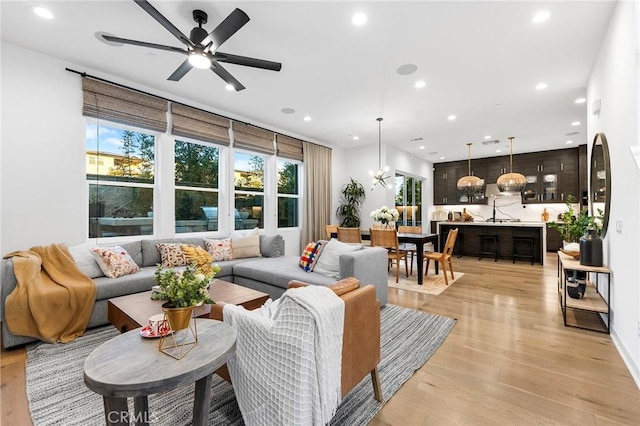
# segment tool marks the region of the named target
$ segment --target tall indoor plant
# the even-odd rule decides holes
[[[360,227],[360,208],[366,197],[366,193],[363,185],[351,177],[350,181],[343,186],[340,193],[341,195],[340,204],[336,212],[338,217],[342,218],[341,226],[346,227]]]

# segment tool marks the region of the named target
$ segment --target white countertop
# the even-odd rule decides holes
[[[508,227],[546,227],[547,222],[537,221],[506,222],[491,222],[479,221],[469,222],[447,221],[442,221],[438,222],[438,227],[442,224],[448,225],[475,226]]]

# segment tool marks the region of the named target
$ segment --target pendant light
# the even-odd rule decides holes
[[[467,143],[468,149],[468,175],[461,178],[457,181],[457,187],[464,195],[470,196],[481,192],[485,181],[476,176],[471,176],[470,157],[470,151],[472,143]]]
[[[369,174],[373,176],[371,190],[373,190],[377,185],[381,185],[384,188],[392,188],[391,184],[386,184],[386,180],[391,176],[385,175],[389,168],[386,166],[382,169],[381,162],[381,123],[383,119],[381,117],[376,119],[379,124],[379,133],[378,144],[379,152],[378,171],[376,172],[370,171]]]
[[[510,173],[502,174],[497,180],[497,184],[498,188],[503,195],[511,196],[515,196],[520,194],[524,189],[526,185],[526,177],[519,173],[513,173],[512,166],[512,145],[514,137],[508,137],[510,144]]]

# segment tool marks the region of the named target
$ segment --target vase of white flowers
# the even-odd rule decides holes
[[[386,206],[384,206],[379,209],[373,210],[371,213],[371,218],[376,222],[380,224],[385,228],[393,228],[395,221],[397,221],[399,217],[399,213],[397,209],[393,208],[391,209]]]

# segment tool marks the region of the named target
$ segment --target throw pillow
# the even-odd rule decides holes
[[[361,245],[356,245],[343,243],[335,239],[331,239],[323,249],[321,254],[314,268],[314,271],[334,278],[339,280],[339,258],[342,254],[363,249]]]
[[[324,243],[320,241],[308,243],[303,251],[299,261],[299,266],[306,272],[312,272],[320,256],[324,246]]]
[[[260,250],[262,257],[269,257],[267,258],[275,257],[279,257],[285,253],[282,253],[280,248],[283,243],[283,236],[279,235],[259,235],[260,243]]]
[[[112,247],[93,247],[91,250],[104,275],[110,278],[114,278],[138,272],[140,268],[127,252],[121,246],[116,246]]]
[[[177,243],[157,243],[156,246],[159,251],[160,251],[162,266],[166,268],[181,266],[185,266],[188,264],[187,259],[183,250],[182,249],[183,244]]]
[[[73,258],[78,268],[83,273],[90,278],[96,278],[104,275],[92,252],[90,244],[81,244],[69,247],[68,246],[69,251]]]
[[[259,235],[259,228],[255,228],[247,234],[236,233],[232,233],[231,237],[231,241],[233,256],[236,259],[252,257],[261,257]]]
[[[212,261],[222,261],[233,260],[234,257],[231,245],[231,239],[229,238],[219,240],[211,239],[204,239],[206,249],[212,256]]]
[[[187,259],[188,263],[195,266],[197,270],[205,274],[208,274],[212,272],[211,264],[213,260],[213,256],[207,251],[200,247],[186,244],[182,244],[181,247]]]

